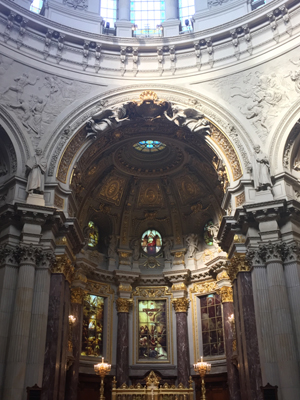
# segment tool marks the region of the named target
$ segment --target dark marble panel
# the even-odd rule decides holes
[[[241,330],[242,334],[241,338],[244,355],[244,361],[247,396],[248,400],[256,399],[258,400],[262,400],[262,394],[260,387],[262,384],[261,370],[259,354],[257,332],[254,306],[251,272],[243,272],[238,274],[237,279],[238,300],[240,307]]]
[[[65,400],[65,389],[66,381],[67,363],[68,341],[69,327],[69,323],[68,318],[70,314],[70,293],[69,282],[65,280],[64,297],[63,317],[62,330],[61,348],[60,361],[59,383],[58,396],[58,400]]]
[[[176,315],[177,340],[177,377],[178,383],[182,383],[183,385],[187,387],[190,373],[189,366],[189,350],[188,335],[187,314],[184,312],[177,312]]]
[[[63,327],[64,301],[65,297],[65,278],[63,274],[53,274],[51,277],[49,303],[47,329],[45,356],[41,400],[51,400],[59,398],[58,397],[60,370],[60,358],[62,342],[62,336],[61,334]]]
[[[72,303],[71,306],[71,313],[76,319],[72,329],[73,354],[74,358],[74,362],[71,366],[67,372],[66,387],[66,393],[65,400],[77,400],[78,387],[79,379],[79,366],[81,350],[82,332],[83,312],[83,308],[82,304]]]
[[[129,356],[128,341],[129,343],[128,336],[129,335],[128,328],[128,313],[118,312],[118,321],[117,342],[116,373],[117,385],[120,386],[125,382],[127,385],[129,382]]]
[[[230,395],[230,400],[241,400],[241,395],[240,388],[238,371],[237,367],[233,364],[232,360],[233,352],[232,346],[234,338],[234,326],[230,323],[229,318],[234,312],[233,302],[225,302],[223,305],[224,335],[225,333],[225,346],[226,354],[227,370],[228,384]]]

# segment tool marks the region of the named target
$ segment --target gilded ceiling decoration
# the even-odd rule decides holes
[[[139,208],[146,207],[163,207],[164,203],[162,193],[160,186],[157,182],[148,182],[146,181],[141,184],[138,200],[138,206]]]
[[[124,189],[126,183],[126,179],[120,176],[119,176],[113,172],[111,175],[104,179],[103,185],[102,185],[97,197],[119,206],[120,204]]]
[[[196,180],[194,178],[193,180],[189,174],[184,174],[176,178],[175,181],[182,204],[186,204],[193,199],[197,198],[202,195],[199,187],[199,183],[194,181]]]

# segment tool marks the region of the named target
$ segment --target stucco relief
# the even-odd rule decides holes
[[[34,146],[38,145],[43,135],[47,134],[53,121],[64,109],[78,98],[79,93],[81,97],[90,92],[91,86],[53,75],[47,75],[40,72],[38,74],[33,70],[24,68],[6,57],[0,55],[0,76],[5,74],[6,79],[0,79],[0,101],[7,109],[11,113],[18,119],[29,135],[32,141]],[[20,70],[25,72],[20,74]]]
[[[241,73],[230,76],[224,79],[217,80],[211,84],[216,88],[224,100],[237,107],[244,116],[251,124],[259,137],[264,143],[282,111],[289,107],[291,102],[296,101],[300,75],[300,71],[287,72],[291,65],[285,65],[280,64],[280,71],[277,65],[273,68],[273,65],[269,62],[268,71],[274,71],[269,74],[264,73],[257,69],[252,71],[247,74]]]

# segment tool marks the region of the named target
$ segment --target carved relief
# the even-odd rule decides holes
[[[236,205],[236,207],[239,207],[245,203],[245,194],[243,191],[241,194],[237,195],[235,199]]]
[[[235,180],[239,179],[242,175],[242,171],[240,163],[237,155],[229,140],[220,132],[221,131],[214,126],[213,125],[211,136],[214,141],[221,147],[225,155],[228,160],[228,162],[231,166],[232,171],[234,179]]]
[[[188,174],[184,174],[184,175],[179,176],[175,181],[180,197],[182,204],[185,204],[189,202],[195,198],[200,197],[201,193],[198,182],[194,182],[196,181]]]
[[[104,295],[113,294],[115,293],[112,289],[110,285],[106,283],[102,283],[89,280],[88,280],[86,284],[86,290],[90,293],[98,295]]]
[[[190,289],[190,293],[195,293],[204,294],[214,292],[218,289],[216,282],[217,281],[212,281],[214,282],[210,282],[196,283]]]
[[[138,198],[138,206],[139,208],[147,206],[152,207],[163,207],[164,205],[162,193],[160,186],[158,182],[145,182],[141,184],[140,190]]]
[[[54,196],[54,206],[58,208],[63,209],[64,207],[64,199],[59,196],[56,193]]]
[[[148,298],[158,298],[167,296],[172,294],[170,290],[167,286],[163,286],[159,287],[155,287],[153,288],[145,287],[137,287],[133,293],[133,296],[136,296]]]
[[[63,3],[70,7],[75,8],[73,9],[86,10],[88,7],[87,0],[63,0]]]
[[[104,179],[97,197],[119,206],[120,204],[124,189],[126,183],[126,179],[118,175],[113,172],[112,174],[105,179]]]

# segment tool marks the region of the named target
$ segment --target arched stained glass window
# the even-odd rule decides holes
[[[215,225],[214,224],[212,220],[211,220],[207,222],[204,227],[204,240],[207,245],[213,245],[213,236],[211,232],[210,232],[208,228],[211,226]]]
[[[195,11],[194,0],[178,0],[179,10],[179,17],[181,22],[182,30],[183,31],[187,31],[191,30],[191,18],[195,13]],[[188,20],[189,24],[190,25],[186,25],[186,20]]]
[[[35,13],[39,14],[43,6],[43,0],[33,0],[33,1],[30,6],[30,11],[34,12]]]
[[[117,0],[101,0],[101,10],[100,14],[102,17],[106,25],[108,22],[110,26],[112,29],[116,20],[117,12]]]
[[[161,235],[158,231],[154,230],[148,230],[143,233],[141,240],[141,246],[143,250],[146,254],[150,256],[154,256],[161,250],[162,244],[162,239]]]
[[[145,141],[141,141],[133,145],[134,148],[139,151],[144,152],[155,152],[163,150],[166,146],[165,144],[159,141],[147,140]]]
[[[88,246],[91,247],[95,247],[98,243],[99,238],[99,234],[97,226],[96,227],[93,221],[90,221],[88,224],[88,229],[89,227],[88,234]]]
[[[135,31],[135,35],[140,36],[152,36],[161,34],[161,30],[160,28],[161,24],[165,19],[165,0],[139,0],[141,1],[134,0],[130,1],[130,20],[136,27]]]
[[[91,356],[98,357],[103,356],[103,323],[104,303],[104,299],[105,298],[89,294],[85,296],[83,303],[83,323],[82,340],[82,344],[81,355],[86,356]]]

